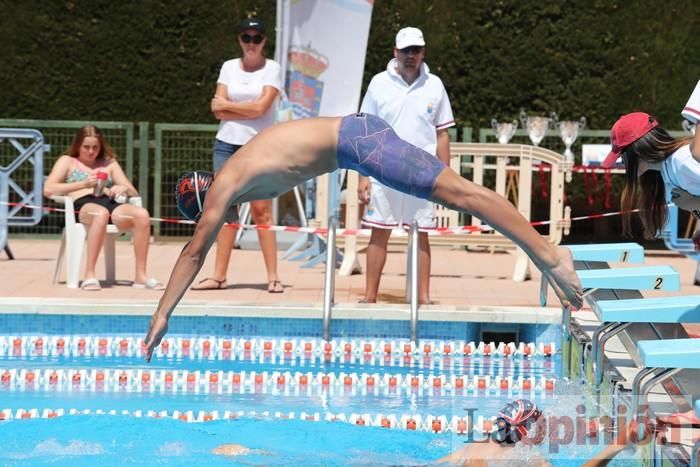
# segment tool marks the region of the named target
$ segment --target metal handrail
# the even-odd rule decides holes
[[[415,219],[411,225],[409,235],[408,252],[407,283],[406,300],[410,303],[411,321],[411,339],[417,346],[418,342],[418,242],[418,225]]]
[[[592,342],[592,349],[591,356],[593,359],[594,366],[596,387],[598,392],[600,391],[600,386],[603,382],[604,376],[604,362],[605,348],[607,341],[618,334],[623,331],[633,323],[606,323],[594,331]]]
[[[328,235],[326,247],[326,265],[324,281],[323,310],[323,340],[330,341],[330,326],[332,306],[334,301],[335,273],[336,259],[336,236],[337,220],[334,216],[330,216],[328,223]]]

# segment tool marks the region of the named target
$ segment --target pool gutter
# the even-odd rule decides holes
[[[135,302],[131,300],[100,300],[30,297],[0,298],[0,313],[9,314],[55,314],[78,315],[128,315],[147,316],[152,314],[158,304],[156,300]],[[420,307],[419,316],[420,321],[439,321],[493,323],[556,324],[561,322],[561,310],[553,307],[546,308],[534,307],[456,306],[429,305]],[[262,304],[251,302],[205,301],[185,300],[178,305],[176,314],[182,316],[251,317],[278,318],[322,319],[322,303]],[[333,308],[333,319],[384,320],[410,320],[410,307],[406,304],[336,304]]]

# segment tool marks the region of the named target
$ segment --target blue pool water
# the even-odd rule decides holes
[[[0,463],[31,465],[44,462],[53,465],[126,465],[130,464],[231,465],[231,460],[214,455],[211,451],[220,444],[233,443],[251,447],[258,451],[236,460],[245,464],[304,465],[387,464],[400,465],[430,462],[443,456],[448,450],[449,438],[424,432],[411,432],[354,426],[336,423],[312,423],[295,420],[273,421],[254,419],[187,424],[173,420],[147,420],[130,417],[79,416],[62,421],[58,430],[56,420],[29,420],[17,422],[3,428],[11,433],[0,452]]]
[[[67,415],[50,419],[9,420],[0,423],[4,449],[0,450],[0,463],[26,465],[51,461],[52,465],[108,465],[170,463],[202,465],[231,464],[232,460],[211,453],[217,445],[235,443],[254,449],[252,453],[233,460],[245,464],[414,464],[434,461],[463,446],[465,437],[450,433],[393,429],[326,421],[312,422],[299,419],[302,414],[357,416],[434,417],[492,417],[508,400],[530,398],[546,411],[561,411],[561,393],[580,389],[562,381],[560,356],[530,358],[476,355],[464,356],[394,354],[390,356],[336,355],[330,358],[251,354],[245,357],[235,353],[229,358],[195,358],[157,357],[148,365],[139,356],[51,355],[14,355],[7,350],[0,354],[0,372],[28,370],[45,375],[76,370],[97,371],[116,375],[128,369],[132,375],[140,370],[237,373],[333,375],[336,379],[349,374],[359,377],[392,375],[406,381],[413,377],[468,377],[467,382],[480,378],[532,378],[536,385],[549,378],[558,381],[555,390],[488,387],[484,389],[422,386],[419,390],[405,386],[392,390],[377,382],[374,386],[334,384],[328,386],[288,384],[242,385],[232,390],[230,384],[211,391],[162,388],[154,383],[146,390],[110,383],[103,387],[72,385],[67,381],[53,387],[40,380],[28,385],[16,375],[10,384],[0,384],[0,408],[15,413],[21,409],[90,411],[90,415]],[[51,315],[14,315],[0,318],[7,326],[4,336],[98,335],[141,338],[135,326],[144,324],[145,318],[123,317],[55,317]],[[211,318],[185,318],[168,337],[198,336],[217,337],[241,336],[241,330],[257,330],[257,335],[246,334],[247,338],[287,336],[276,319],[235,320],[210,322]],[[474,323],[441,323],[437,326],[420,328],[433,339],[477,340],[479,329]],[[136,412],[175,412],[235,413],[236,419],[188,423],[170,418],[138,418]],[[360,328],[364,337],[403,338],[398,324],[371,327],[370,323],[350,323],[344,335],[354,335]],[[521,326],[519,335],[546,342],[556,341],[556,326]],[[572,457],[586,457],[599,448],[586,446],[550,456],[556,465],[580,465]],[[306,320],[284,320],[299,337],[318,338],[318,330]],[[96,411],[128,411],[130,415],[94,415]],[[293,419],[280,419],[276,414],[291,415]]]

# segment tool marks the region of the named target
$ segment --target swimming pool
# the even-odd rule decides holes
[[[173,317],[168,337],[149,365],[143,361],[140,342],[147,318],[134,316],[16,315],[0,315],[0,384],[2,431],[6,442],[0,458],[5,463],[34,463],[50,459],[59,463],[110,464],[168,462],[207,464],[231,462],[210,452],[219,444],[237,443],[259,450],[238,460],[247,463],[277,464],[416,463],[433,461],[461,447],[468,436],[480,436],[501,406],[514,399],[527,397],[546,409],[556,409],[561,403],[563,381],[557,346],[557,325],[521,325],[518,330],[523,342],[519,345],[477,341],[481,334],[478,323],[421,322],[422,339],[417,347],[406,340],[407,322],[353,320],[333,324],[339,337],[325,343],[319,338],[320,321],[261,318],[213,318]],[[563,465],[570,461],[570,453],[554,460]]]

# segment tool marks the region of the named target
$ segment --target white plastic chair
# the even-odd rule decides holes
[[[66,284],[68,288],[78,288],[83,254],[85,247],[87,231],[84,225],[75,219],[73,199],[68,196],[52,196],[52,200],[64,206],[65,211],[64,215],[65,223],[55,267],[53,281],[54,285],[58,281],[62,264],[65,258]],[[115,225],[108,224],[106,228],[106,234],[103,247],[105,260],[106,280],[110,282],[115,282],[115,239],[124,232],[119,232]],[[142,199],[138,197],[129,198],[129,203],[138,207],[142,207]]]

